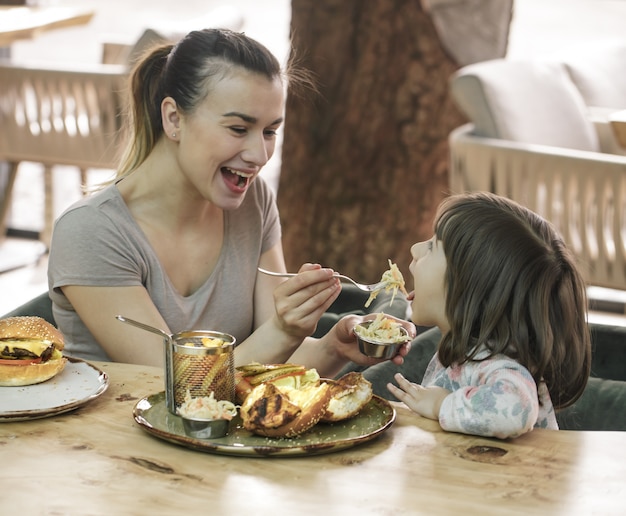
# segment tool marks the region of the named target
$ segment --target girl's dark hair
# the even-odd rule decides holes
[[[210,92],[214,80],[223,78],[234,66],[263,75],[270,80],[282,77],[282,69],[274,55],[263,45],[244,34],[222,29],[205,29],[191,32],[175,45],[161,45],[148,52],[135,66],[131,74],[129,118],[132,125],[131,139],[117,173],[118,178],[128,175],[145,160],[162,134],[161,103],[164,98],[169,96],[173,98],[182,112],[191,113]]]
[[[442,339],[438,351],[439,360],[445,366],[474,359],[479,346],[484,346],[493,354],[505,354],[516,360],[530,371],[537,384],[545,380],[555,408],[567,407],[581,396],[590,374],[591,347],[586,315],[587,303],[585,285],[573,256],[553,226],[540,216],[512,201],[489,193],[473,193],[448,197],[440,205],[435,221],[435,235],[442,242],[447,262],[446,283],[446,313],[451,329]]]

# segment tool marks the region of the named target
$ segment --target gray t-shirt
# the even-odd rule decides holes
[[[144,286],[172,332],[198,329],[214,329],[233,334],[239,343],[252,333],[254,312],[253,293],[259,257],[280,241],[281,231],[278,213],[273,193],[261,178],[257,178],[251,186],[242,204],[238,209],[224,212],[224,239],[220,255],[214,271],[197,291],[186,297],[179,294],[170,282],[147,238],[132,216],[116,186],[112,185],[72,206],[59,217],[55,224],[49,256],[48,275],[49,289],[55,320],[66,341],[65,354],[89,360],[110,360],[78,316],[60,288],[69,285],[94,286]],[[112,318],[111,325],[122,323]]]

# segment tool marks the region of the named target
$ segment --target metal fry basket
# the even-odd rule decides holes
[[[215,399],[235,402],[235,389],[234,350],[236,339],[231,335],[217,331],[188,331],[172,335],[166,346],[166,405],[169,412],[176,414],[178,408],[184,401],[187,391],[193,397],[200,397],[209,396],[213,391]]]

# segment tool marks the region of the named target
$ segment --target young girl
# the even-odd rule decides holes
[[[400,372],[395,375],[398,386],[388,383],[389,391],[414,411],[425,417],[438,420],[443,430],[503,438],[516,437],[536,427],[558,429],[554,409],[569,406],[583,393],[590,372],[591,348],[587,326],[585,286],[571,253],[550,223],[531,211],[507,199],[486,193],[450,196],[442,202],[435,220],[433,239],[413,245],[410,270],[414,278],[414,292],[410,295],[413,321],[419,325],[438,326],[443,336],[420,385],[410,382]]]

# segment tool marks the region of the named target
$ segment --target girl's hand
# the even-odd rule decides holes
[[[424,417],[431,419],[438,420],[441,405],[443,401],[451,392],[446,389],[439,387],[426,387],[410,382],[400,373],[396,373],[394,377],[398,383],[398,387],[389,382],[386,387],[395,397],[405,403],[411,410]]]
[[[313,334],[321,317],[336,299],[341,291],[340,281],[333,276],[334,271],[316,264],[304,264],[299,270],[298,275],[283,282],[273,292],[276,314],[275,320],[278,328],[290,336],[302,339]]]
[[[375,319],[376,314],[368,314],[367,316],[349,315],[343,317],[333,328],[330,333],[335,342],[335,350],[337,354],[345,360],[349,360],[357,364],[369,366],[385,361],[385,359],[379,359],[365,356],[359,351],[358,343],[353,331],[355,326],[362,322]],[[409,351],[412,343],[410,341],[400,347],[399,352],[390,360],[397,365],[401,365]],[[407,329],[411,340],[415,337],[416,333],[415,325],[412,322],[403,320],[386,314],[387,317],[401,323],[403,327]]]

